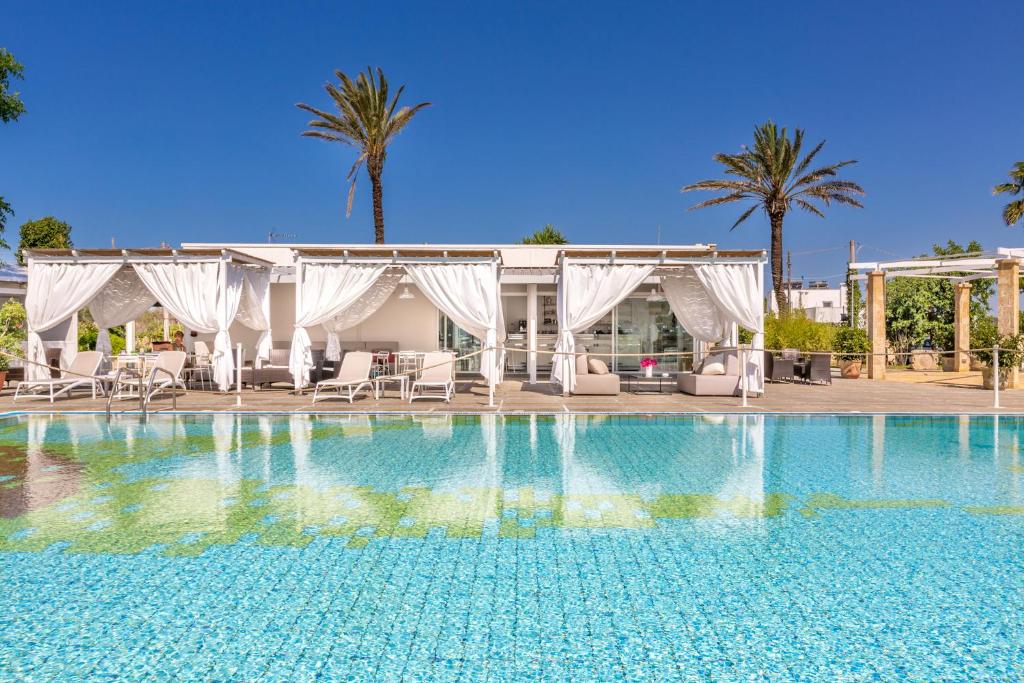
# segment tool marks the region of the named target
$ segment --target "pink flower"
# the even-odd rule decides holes
[[[650,357],[646,357],[641,360],[640,365],[642,368],[653,367],[658,365],[657,359]]]

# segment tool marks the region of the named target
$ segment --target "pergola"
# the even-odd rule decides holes
[[[27,380],[44,379],[50,374],[45,365],[45,352],[39,332],[52,329],[87,306],[105,336],[106,329],[132,321],[157,302],[191,330],[215,334],[213,356],[214,378],[222,390],[230,385],[234,365],[228,328],[236,318],[246,325],[262,332],[261,347],[270,348],[269,285],[272,263],[227,249],[181,250],[160,248],[156,249],[39,249],[25,250],[28,278],[25,307],[27,315]]]
[[[502,364],[500,348],[505,338],[499,283],[501,258],[499,250],[472,247],[418,248],[345,247],[341,248],[293,248],[295,268],[295,331],[292,339],[289,366],[297,388],[307,383],[309,370],[312,365],[311,340],[305,328],[323,324],[328,328],[328,358],[335,361],[340,354],[337,333],[346,327],[354,326],[376,311],[397,284],[397,279],[387,276],[397,271],[410,278],[431,302],[457,325],[481,341],[481,373],[487,379],[492,400],[494,387],[501,380]]]
[[[965,371],[969,368],[970,330],[970,301],[972,282],[987,279],[995,279],[997,283],[997,327],[1000,335],[1018,334],[1020,317],[1020,303],[1019,284],[1021,260],[1024,256],[1024,248],[998,248],[993,252],[973,253],[960,256],[930,257],[880,262],[850,262],[849,269],[856,272],[852,279],[867,282],[867,303],[866,316],[868,333],[871,344],[871,354],[868,358],[868,377],[884,380],[886,369],[885,281],[896,277],[935,278],[948,280],[954,283],[954,371]],[[1009,381],[1009,387],[1016,387],[1019,381],[1017,369],[1012,369]]]
[[[572,361],[575,348],[573,336],[594,324],[651,276],[659,277],[667,302],[680,324],[699,344],[724,341],[730,346],[737,346],[739,326],[753,332],[752,348],[763,349],[763,267],[767,259],[764,250],[719,250],[712,244],[680,249],[621,248],[600,250],[567,248],[561,251],[558,265],[557,298],[559,335],[552,367],[552,380],[561,384],[565,395],[573,391],[576,371]],[[750,356],[741,372],[744,390],[763,394],[762,356],[756,353]]]

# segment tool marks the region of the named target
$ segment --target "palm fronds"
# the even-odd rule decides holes
[[[379,66],[375,72],[369,66],[365,73],[360,73],[354,80],[340,70],[334,71],[339,83],[326,83],[325,88],[337,111],[331,112],[300,102],[297,107],[314,115],[303,136],[344,144],[359,149],[359,154],[346,177],[350,184],[346,206],[346,217],[351,215],[357,174],[362,166],[366,165],[374,190],[374,216],[378,242],[383,241],[383,211],[379,201],[381,176],[389,144],[420,110],[430,106],[429,101],[398,109],[399,100],[404,91],[403,85],[391,95],[388,82]]]
[[[1024,194],[1024,161],[1017,162],[1009,174],[1012,182],[999,184],[993,188],[993,195],[1004,194],[1014,195]],[[1010,202],[1004,206],[1002,217],[1007,226],[1014,226],[1024,218],[1024,198]]]

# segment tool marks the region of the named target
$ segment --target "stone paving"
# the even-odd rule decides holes
[[[459,381],[454,400],[448,404],[440,400],[418,400],[412,403],[398,398],[397,392],[390,390],[378,400],[362,396],[352,403],[334,397],[311,404],[312,391],[297,395],[285,387],[241,392],[239,407],[237,395],[194,390],[178,396],[177,409],[185,411],[349,412],[489,412],[629,412],[652,413],[737,412],[993,413],[993,392],[984,390],[970,377],[928,377],[922,374],[918,377],[901,377],[883,381],[834,379],[832,385],[769,384],[764,397],[750,397],[748,407],[744,408],[739,397],[696,397],[665,389],[664,393],[622,393],[617,396],[578,396],[564,397],[545,382],[534,384],[512,379],[506,381],[496,390],[494,407],[489,407],[487,387],[482,382]],[[0,394],[0,410],[37,411],[103,411],[106,405],[105,399],[93,400],[84,392],[71,399],[59,398],[53,405],[44,399],[13,400],[13,390],[7,389]],[[1001,413],[1024,412],[1024,390],[1001,391]],[[114,400],[113,411],[138,411],[138,400]],[[170,410],[172,404],[168,396],[154,398],[150,410]]]

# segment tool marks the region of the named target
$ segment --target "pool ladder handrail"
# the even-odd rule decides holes
[[[115,373],[107,399],[106,410],[106,419],[109,424],[111,417],[111,409],[113,397],[122,375],[133,376],[139,380],[139,409],[142,416],[146,417],[149,400],[152,394],[152,386],[158,372],[165,372],[172,380],[176,377],[167,369],[157,366],[152,369],[144,392],[143,390],[142,375],[134,369],[120,367]],[[172,409],[176,411],[176,389],[172,393]]]

